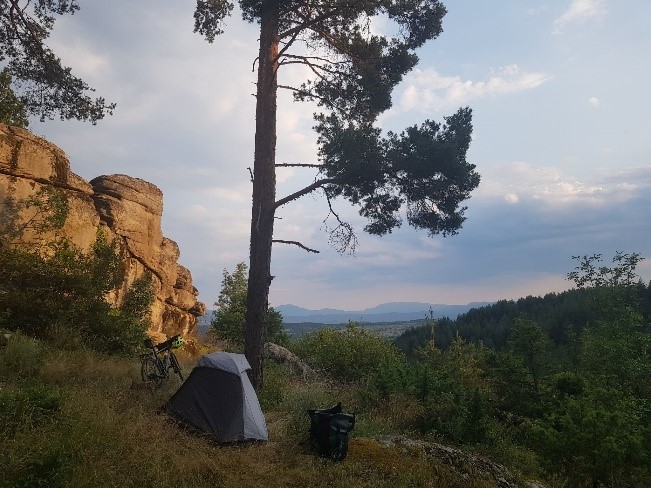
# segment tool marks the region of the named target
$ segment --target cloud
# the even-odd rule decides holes
[[[536,201],[549,207],[562,207],[576,203],[592,206],[604,206],[617,202],[624,202],[638,196],[651,187],[651,168],[632,168],[621,170],[616,173],[608,173],[584,175],[571,174],[559,168],[538,166],[524,162],[513,162],[506,164],[485,168],[482,174],[482,182],[475,194],[479,196],[498,199],[510,204],[515,204]]]
[[[600,104],[600,100],[596,97],[590,97],[589,100],[589,104],[594,107],[598,107]]]
[[[572,0],[572,2],[562,15],[555,19],[554,24],[554,33],[557,34],[565,27],[570,24],[580,23],[581,24],[593,19],[599,19],[606,15],[607,11],[604,6],[604,0]]]
[[[531,90],[541,85],[551,78],[548,74],[537,72],[527,72],[520,69],[515,63],[498,69],[485,81],[464,80],[459,76],[443,76],[436,69],[416,70],[406,78],[406,87],[400,96],[400,109],[405,110],[412,110],[417,109],[421,111],[435,110],[467,104],[473,99],[489,98]]]
[[[513,193],[509,192],[511,193],[507,193],[504,195],[504,199],[507,203],[511,204],[515,204],[519,202],[520,198],[517,193]]]
[[[644,126],[639,110],[620,116],[629,124],[609,132],[607,155],[603,137],[585,135],[581,126],[561,106],[546,99],[552,88],[517,100],[532,118],[510,120],[511,95],[535,90],[552,78],[547,73],[516,64],[478,74],[454,76],[458,73],[475,73],[482,62],[498,54],[489,43],[478,44],[467,35],[459,46],[445,48],[446,39],[441,37],[441,65],[426,64],[406,77],[394,95],[395,111],[387,116],[419,116],[495,97],[496,102],[477,107],[476,138],[472,150],[483,180],[468,203],[467,219],[458,236],[430,238],[406,225],[381,239],[363,234],[365,222],[348,202],[335,201],[337,213],[356,227],[360,241],[357,257],[341,256],[329,247],[322,222],[329,209],[320,192],[304,197],[278,210],[274,238],[299,241],[322,252],[318,256],[288,245],[274,245],[272,302],[357,309],[395,300],[460,303],[476,299],[511,298],[557,290],[566,285],[565,273],[573,268],[572,255],[600,252],[609,257],[616,250],[639,251],[651,258],[648,209],[651,204],[651,170],[644,166],[650,155],[634,128]],[[194,283],[209,307],[217,296],[222,269],[230,270],[248,257],[251,210],[248,166],[252,166],[255,113],[253,61],[257,55],[258,25],[241,22],[236,11],[225,32],[211,44],[192,32],[192,7],[174,0],[87,2],[77,15],[58,18],[51,42],[57,54],[107,100],[119,103],[115,115],[94,126],[73,122],[54,121],[32,127],[70,154],[72,170],[88,179],[101,174],[126,173],[158,184],[164,194],[163,232],[181,247],[181,264],[192,270]],[[279,92],[277,162],[314,163],[316,153],[311,104],[291,104],[291,93]],[[554,28],[566,30],[605,15],[604,2],[565,2],[557,12]],[[539,30],[504,32],[528,53],[528,66],[553,66],[552,51],[539,52],[534,46]],[[292,193],[313,181],[314,171],[297,168],[284,168],[278,172],[277,199]],[[614,99],[605,84],[593,87],[580,101],[588,109],[598,96],[599,109]],[[279,84],[296,85],[306,78],[306,68],[293,65],[282,71]],[[370,25],[373,32],[388,32],[392,24],[379,17]],[[554,85],[554,96],[563,95],[569,81],[565,73]],[[553,10],[546,6],[528,12],[541,23]],[[622,71],[599,68],[604,81]],[[566,133],[567,139],[553,141],[556,128]],[[495,161],[507,161],[514,156],[522,160],[495,167]],[[615,50],[621,38],[603,38]],[[514,126],[533,135],[521,139]],[[651,274],[651,261],[643,261],[647,276]],[[504,136],[495,138],[485,123]],[[497,3],[501,14],[513,9]],[[640,60],[645,53],[633,51],[629,53]],[[610,161],[615,171],[599,167]],[[587,161],[585,154],[594,154],[597,161]],[[617,104],[623,111],[635,104]],[[625,29],[625,22],[608,27]],[[545,127],[527,125],[536,120]],[[631,7],[627,14],[640,18]],[[634,160],[639,167],[625,167]]]

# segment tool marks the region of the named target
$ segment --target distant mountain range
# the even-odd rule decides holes
[[[460,314],[472,309],[488,305],[492,302],[474,302],[463,305],[432,304],[417,302],[393,302],[358,311],[347,311],[327,308],[315,310],[308,309],[289,304],[273,307],[283,315],[283,322],[287,324],[304,322],[327,324],[338,324],[353,321],[363,323],[396,322],[419,320],[429,317],[431,309],[434,318],[448,317],[454,320]]]
[[[432,304],[417,302],[392,302],[359,311],[347,311],[327,308],[315,310],[308,309],[289,304],[273,307],[283,315],[283,322],[288,333],[292,336],[321,329],[323,325],[332,325],[347,324],[350,320],[362,324],[378,324],[367,327],[382,335],[395,337],[407,328],[416,324],[409,324],[413,321],[421,321],[429,317],[431,309],[434,318],[447,317],[451,319],[456,319],[458,315],[466,312],[473,308],[477,308],[492,304],[492,302],[474,302],[463,305]],[[209,329],[214,311],[209,309],[205,315],[199,318],[198,331],[201,336]]]

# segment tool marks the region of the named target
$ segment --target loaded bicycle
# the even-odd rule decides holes
[[[161,343],[156,344],[149,338],[145,341],[145,345],[150,351],[140,355],[142,380],[153,389],[159,388],[165,380],[169,378],[170,370],[173,370],[179,377],[182,382],[184,380],[181,368],[173,350],[182,346],[184,342],[183,337],[176,335]]]

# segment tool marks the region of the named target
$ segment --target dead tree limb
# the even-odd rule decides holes
[[[320,253],[320,251],[310,248],[297,241],[292,241],[275,239],[271,241],[274,243],[281,243],[286,244],[295,245],[309,252],[316,253]]]

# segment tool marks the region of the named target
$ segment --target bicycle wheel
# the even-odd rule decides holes
[[[184,378],[182,374],[182,370],[175,355],[174,355],[172,351],[170,351],[170,362],[171,366],[174,371],[179,377],[182,383],[184,380]]]
[[[141,370],[141,374],[143,382],[147,383],[151,389],[155,389],[159,388],[162,384],[163,380],[162,374],[161,376],[158,365],[156,361],[153,357],[147,357],[142,359]]]

